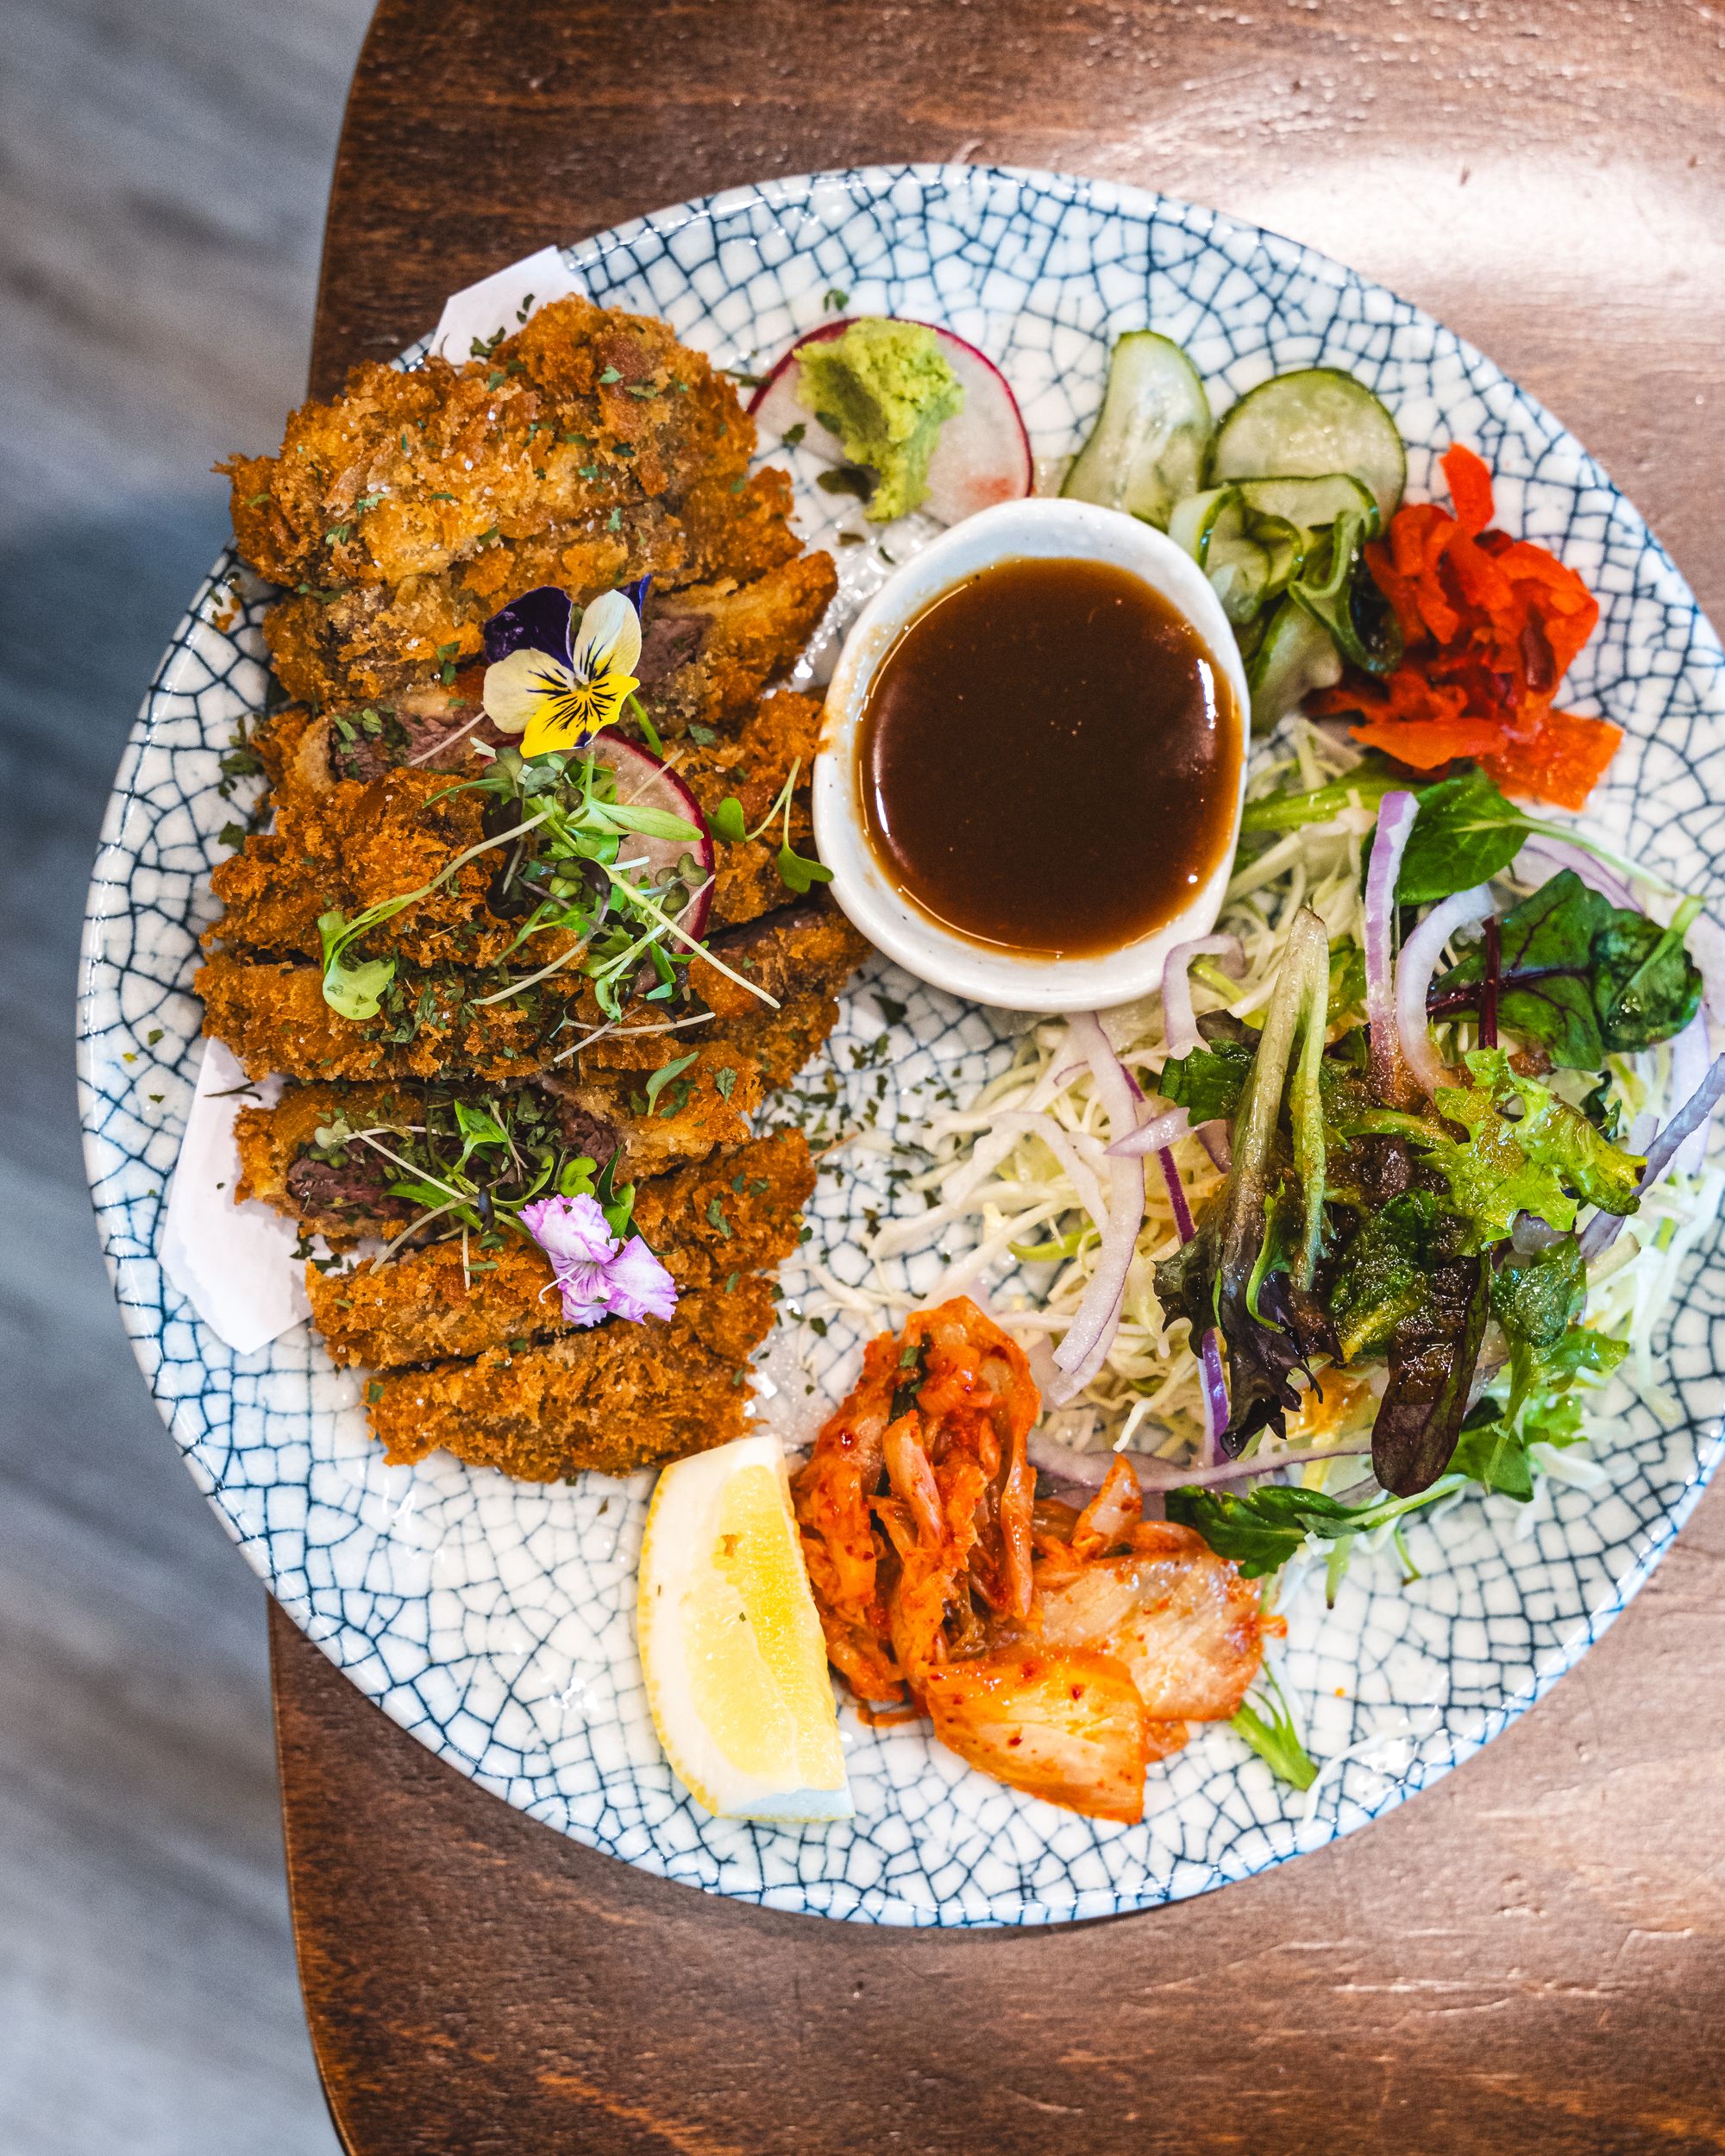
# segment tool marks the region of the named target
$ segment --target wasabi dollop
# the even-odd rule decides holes
[[[928,465],[943,424],[963,410],[966,393],[930,327],[886,317],[862,317],[851,322],[839,336],[807,346],[800,358],[797,398],[839,438],[848,459],[875,473],[875,484],[864,513],[870,521],[888,522],[919,507],[926,496]]]

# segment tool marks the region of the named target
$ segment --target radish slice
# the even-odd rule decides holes
[[[965,392],[964,408],[943,425],[930,462],[923,511],[947,526],[995,503],[1027,497],[1035,488],[1031,443],[1013,392],[997,367],[977,348],[938,324],[917,324],[933,329],[945,358]],[[823,324],[797,340],[775,366],[748,406],[762,436],[780,442],[796,427],[802,427],[801,445],[829,464],[847,462],[842,444],[798,398],[798,354],[806,345],[833,340],[850,326],[850,317]]]
[[[693,865],[695,893],[675,919],[685,933],[698,939],[704,932],[712,908],[716,859],[711,830],[696,799],[681,779],[646,749],[610,730],[595,736],[590,745],[596,761],[613,771],[618,805],[661,811],[687,822],[698,836],[691,839],[676,839],[630,833],[621,839],[619,859],[644,865],[629,872],[631,881],[649,887],[674,874],[686,860]]]

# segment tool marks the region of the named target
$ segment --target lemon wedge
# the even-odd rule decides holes
[[[637,1624],[639,1646],[654,1724],[673,1769],[702,1805],[719,1816],[792,1822],[841,1820],[853,1815],[820,1625],[804,1566],[782,1451],[776,1438],[753,1435],[673,1463],[662,1472],[649,1507],[639,1570]]]

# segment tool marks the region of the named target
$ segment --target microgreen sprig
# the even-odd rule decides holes
[[[797,855],[790,843],[790,818],[793,796],[800,766],[800,758],[794,760],[780,792],[762,821],[752,830],[747,827],[740,801],[733,794],[725,797],[710,820],[715,835],[732,844],[747,843],[761,837],[782,815],[783,839],[776,860],[781,880],[795,894],[806,894],[814,883],[831,881],[832,871],[819,861]]]

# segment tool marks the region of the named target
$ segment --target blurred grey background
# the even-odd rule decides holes
[[[113,1308],[83,1184],[72,1074],[74,976],[82,902],[107,790],[140,699],[177,617],[225,536],[225,490],[208,467],[229,449],[269,448],[304,383],[323,207],[342,109],[370,0],[0,0],[0,2152],[16,2156],[327,2156],[335,2149],[301,2019],[284,1892],[268,1710],[263,1594],[191,1484],[139,1378]]]

